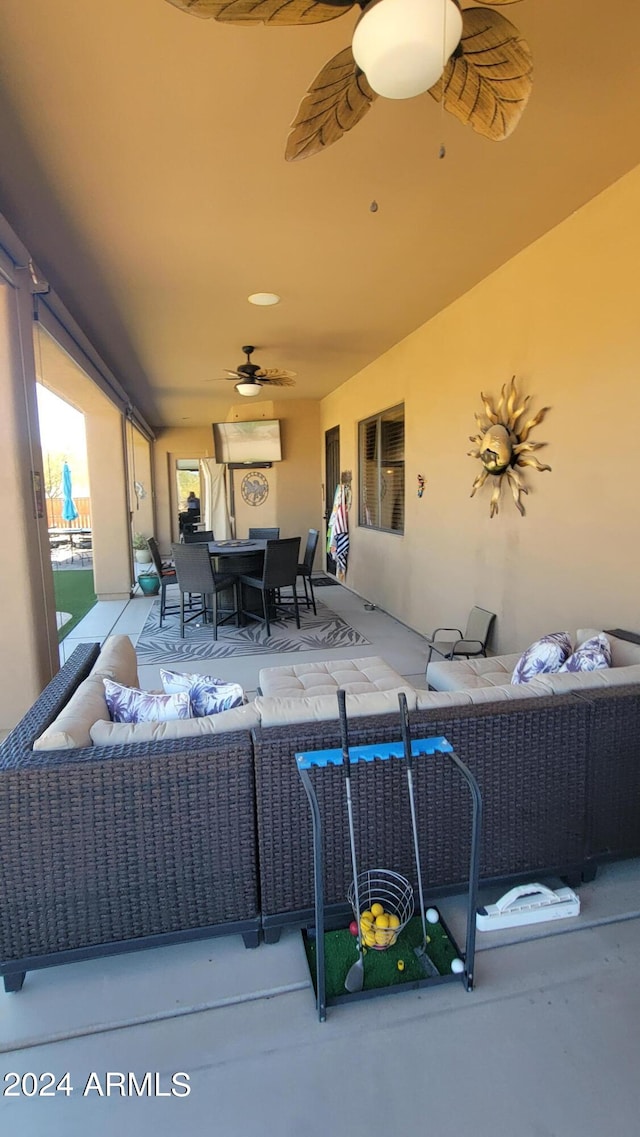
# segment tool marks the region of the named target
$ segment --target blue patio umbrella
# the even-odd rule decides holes
[[[62,520],[69,522],[76,520],[79,516],[72,497],[72,481],[71,472],[67,462],[65,460],[62,470],[62,485],[63,495]]]

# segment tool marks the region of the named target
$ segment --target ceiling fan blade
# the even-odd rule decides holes
[[[296,381],[290,373],[280,372],[274,376],[263,375],[256,376],[256,381],[260,384],[282,387],[291,387],[296,385]]]
[[[293,380],[296,376],[296,372],[284,369],[274,368],[260,368],[256,373],[256,378],[261,379],[265,378],[271,381],[274,381],[279,379],[288,380]]]
[[[351,47],[347,47],[328,62],[316,77],[300,106],[290,131],[284,157],[289,161],[305,158],[319,152],[338,140],[362,119],[377,96],[369,84],[364,73],[356,66]]]
[[[298,25],[318,23],[335,19],[354,6],[355,0],[167,0],[174,6],[195,16],[207,19],[212,18],[218,21],[238,24],[259,23],[281,25]]]
[[[226,373],[223,378],[231,378],[238,379],[242,378],[241,374],[237,370],[223,369]]]
[[[449,60],[442,77],[428,92],[438,102],[444,101],[445,109],[482,136],[495,141],[506,139],[516,127],[528,102],[532,87],[532,56],[530,48],[515,26],[498,12],[483,8],[463,9],[463,31],[458,53]]]

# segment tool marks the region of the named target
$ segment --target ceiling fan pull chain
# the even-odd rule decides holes
[[[439,149],[438,156],[440,160],[446,158],[446,146],[444,141],[445,129],[445,97],[444,74],[447,62],[446,45],[446,14],[442,24],[442,76],[441,80],[442,86],[442,96],[440,102],[441,143]]]

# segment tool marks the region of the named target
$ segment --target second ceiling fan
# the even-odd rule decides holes
[[[240,365],[234,370],[225,369],[228,373],[221,378],[235,382],[237,392],[244,396],[258,395],[263,385],[268,385],[280,387],[289,387],[294,386],[296,373],[292,371],[278,368],[263,368],[256,364],[251,362],[251,356],[255,349],[253,345],[246,345],[242,349],[246,356],[246,362]]]

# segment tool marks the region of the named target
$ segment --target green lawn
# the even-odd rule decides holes
[[[70,613],[72,618],[58,630],[58,642],[61,642],[95,604],[97,600],[94,590],[94,582],[93,571],[89,569],[68,570],[58,569],[53,572],[56,604],[56,611]]]

